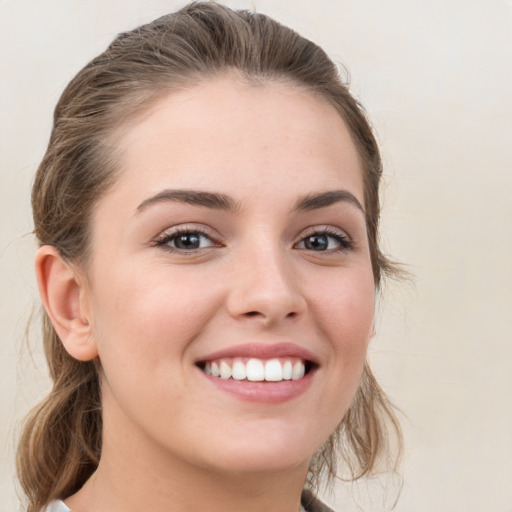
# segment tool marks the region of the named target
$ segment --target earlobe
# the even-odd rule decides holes
[[[52,246],[44,245],[38,249],[35,261],[35,268],[40,296],[46,311],[55,329],[67,352],[77,360],[88,361],[94,359],[98,356],[96,345],[92,332],[86,304],[86,290],[83,277],[79,271],[62,258],[57,249]]]

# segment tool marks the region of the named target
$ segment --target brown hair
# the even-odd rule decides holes
[[[335,107],[347,125],[360,155],[364,176],[366,221],[375,283],[379,285],[382,275],[392,273],[394,267],[380,252],[378,243],[379,187],[382,169],[378,147],[362,108],[352,96],[334,64],[318,46],[266,16],[245,11],[234,11],[214,3],[191,3],[179,11],[117,36],[107,50],[89,63],[68,85],[57,104],[49,146],[37,172],[32,194],[35,233],[40,244],[52,245],[70,262],[86,265],[89,247],[88,236],[89,219],[95,203],[115,180],[117,170],[112,138],[114,130],[164,94],[219,74],[231,74],[250,81],[283,81],[303,88],[323,98]],[[28,417],[19,445],[17,460],[19,478],[29,501],[28,512],[38,512],[52,499],[67,497],[77,491],[95,470],[100,457],[102,429],[101,398],[96,362],[79,362],[67,354],[47,316],[43,313],[43,339],[53,385],[51,393]],[[315,486],[322,471],[334,477],[339,452],[355,479],[373,470],[386,449],[388,436],[386,425],[401,438],[398,423],[389,403],[366,364],[359,388],[349,410],[335,432],[313,458],[308,475],[308,485]]]

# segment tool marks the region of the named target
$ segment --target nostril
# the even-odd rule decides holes
[[[268,316],[263,313],[258,311],[250,311],[245,313],[245,316],[249,317],[253,317],[260,316],[264,317]],[[297,316],[297,312],[293,311],[291,312],[290,312],[285,316],[288,318],[294,318]]]

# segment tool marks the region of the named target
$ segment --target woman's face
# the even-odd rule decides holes
[[[101,381],[104,406],[104,452],[121,458],[180,463],[202,469],[231,472],[278,471],[307,466],[309,458],[339,424],[357,389],[372,331],[374,308],[374,285],[365,225],[361,170],[356,149],[342,120],[331,105],[298,88],[281,84],[246,85],[226,77],[165,97],[118,135],[122,157],[119,180],[98,203],[92,218],[92,252],[85,306],[101,366]]]

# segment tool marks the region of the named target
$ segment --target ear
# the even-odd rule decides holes
[[[40,296],[46,311],[55,329],[67,352],[77,360],[88,361],[95,359],[98,354],[87,310],[87,290],[84,277],[79,271],[61,257],[56,248],[48,245],[44,245],[38,249],[35,261],[36,274]]]

